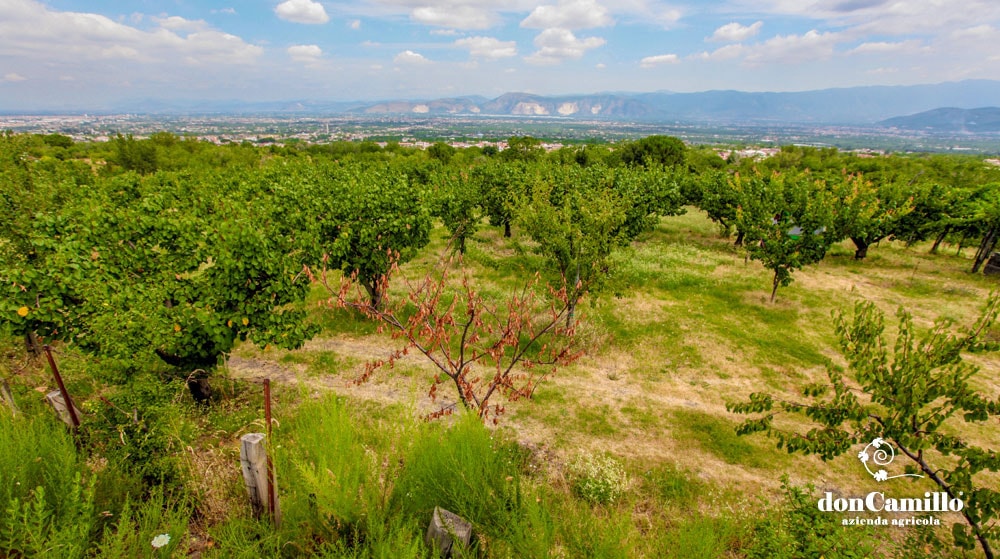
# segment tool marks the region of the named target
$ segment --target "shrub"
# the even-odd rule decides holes
[[[621,498],[628,489],[629,479],[622,464],[610,456],[583,453],[568,465],[568,474],[571,487],[574,493],[581,498],[593,504],[612,504]]]

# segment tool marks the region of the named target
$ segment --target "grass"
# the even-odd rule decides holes
[[[813,523],[814,496],[782,488],[781,474],[788,474],[794,487],[822,479],[825,487],[848,493],[867,487],[849,455],[830,462],[787,455],[764,437],[736,437],[737,418],[724,411],[725,405],[764,388],[791,400],[805,383],[823,379],[826,364],[841,366],[831,315],[867,298],[891,316],[899,304],[912,311],[920,328],[942,314],[963,324],[996,283],[964,273],[969,259],[886,242],[872,248],[868,261],[855,262],[850,246],[836,246],[822,264],[795,272],[793,285],[779,290],[777,303],[769,304],[770,274],[757,263],[748,262],[700,211],[693,211],[666,219],[616,259],[609,290],[589,297],[580,308],[589,349],[585,357],[539,386],[531,400],[509,403],[498,429],[486,429],[474,418],[459,416],[427,424],[418,418],[437,404],[424,397],[434,372],[414,357],[359,388],[350,383],[364,362],[398,345],[357,313],[320,305],[329,295],[317,287],[308,296],[309,319],[323,329],[319,337],[295,352],[239,346],[234,355],[274,381],[276,418],[274,443],[284,523],[278,530],[249,516],[235,450],[240,433],[261,429],[262,399],[256,382],[215,376],[219,400],[203,411],[187,404],[182,383],[101,371],[103,364],[66,353],[64,373],[89,412],[104,418],[96,435],[107,450],[107,464],[90,464],[48,413],[32,389],[47,381],[42,367],[22,365],[13,388],[33,422],[0,425],[2,472],[56,467],[55,473],[31,475],[33,480],[81,480],[95,492],[77,496],[79,525],[92,526],[90,555],[104,548],[109,556],[143,555],[150,535],[176,533],[175,545],[211,557],[429,557],[423,536],[431,509],[440,505],[471,520],[478,533],[469,557],[765,557],[820,536],[795,526],[804,518]],[[500,298],[544,265],[517,237],[505,241],[495,228],[483,227],[470,244],[464,262],[479,291]],[[615,457],[630,475],[626,492],[613,502],[590,501],[573,493],[567,465],[582,453]],[[189,482],[178,494],[142,495],[141,473],[131,470],[140,451],[153,472],[166,471]],[[415,278],[436,261],[445,241],[438,227],[429,248],[403,267],[405,277]],[[976,355],[984,375],[976,382],[988,393],[998,386],[996,355]],[[101,395],[123,410],[140,409],[140,425],[100,402]],[[115,376],[128,389],[106,390],[91,379]],[[996,434],[986,426],[970,434],[995,448]],[[49,442],[30,449],[20,435]],[[63,457],[52,462],[33,460],[46,452]],[[113,521],[93,516],[109,509]],[[23,503],[34,495],[18,488]],[[0,479],[9,503],[11,487]],[[70,532],[52,537],[65,542]]]

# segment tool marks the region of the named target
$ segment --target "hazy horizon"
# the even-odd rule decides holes
[[[136,99],[268,102],[291,100],[360,101],[477,96],[492,98],[509,91],[553,96],[605,92],[692,92],[720,90],[788,92],[862,86],[931,84],[1000,77],[1000,57],[992,47],[1000,42],[1000,4],[986,0],[967,1],[960,10],[938,0],[903,2],[892,0],[754,1],[728,0],[691,4],[653,0],[572,0],[484,2],[477,0],[355,0],[328,2],[313,0],[208,1],[134,0],[6,0],[0,4],[0,111],[108,106]]]

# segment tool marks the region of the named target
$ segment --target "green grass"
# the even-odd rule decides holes
[[[682,440],[689,439],[696,441],[702,450],[715,456],[730,464],[756,468],[772,468],[776,466],[775,462],[782,462],[779,455],[771,446],[758,446],[749,439],[737,436],[735,430],[736,424],[718,416],[696,411],[695,410],[673,410],[671,426],[681,435]]]

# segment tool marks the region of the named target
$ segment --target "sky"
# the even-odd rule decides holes
[[[550,95],[619,92],[734,90],[751,91],[794,91],[865,85],[909,85],[973,79],[1000,79],[1000,0],[987,0],[327,0],[0,0],[0,110],[105,106],[124,100],[242,100],[246,101],[423,99],[476,95],[490,98],[513,91]]]

